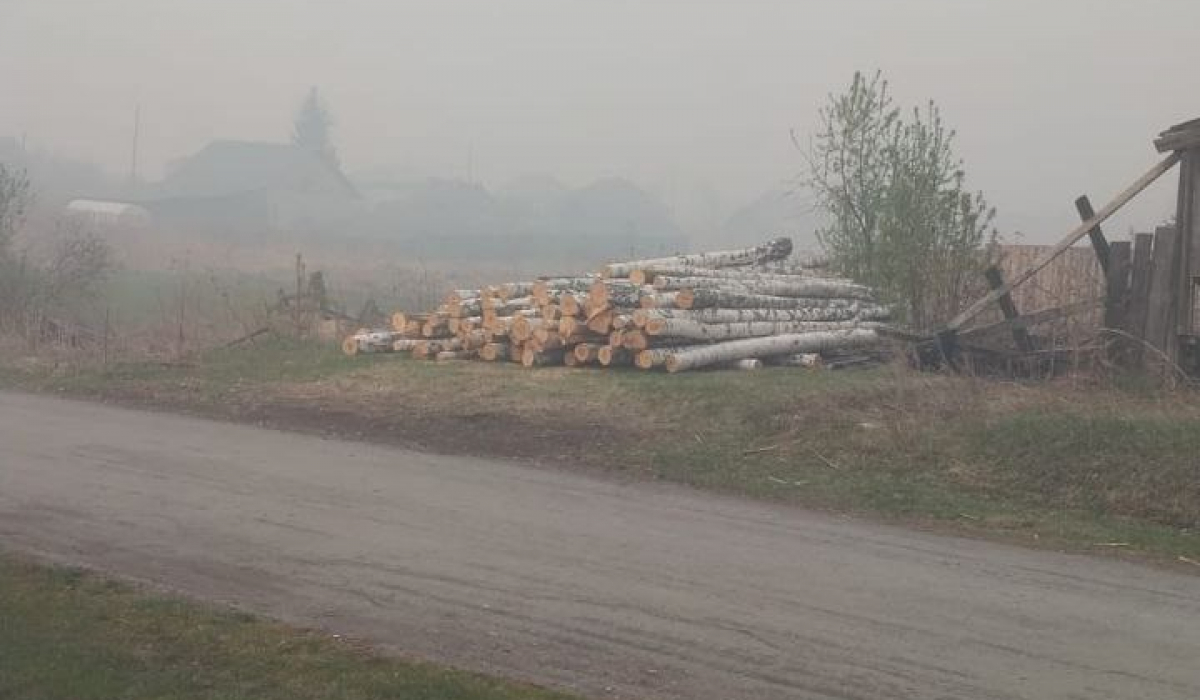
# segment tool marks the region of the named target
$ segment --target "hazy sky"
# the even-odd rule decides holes
[[[214,138],[287,139],[292,112],[309,85],[319,85],[335,113],[339,149],[348,171],[392,165],[407,173],[463,177],[472,151],[476,178],[492,186],[526,173],[550,173],[574,185],[605,175],[629,176],[684,210],[706,189],[716,193],[726,210],[781,185],[804,167],[788,138],[790,127],[806,134],[825,95],[846,85],[855,70],[883,69],[901,103],[935,98],[954,127],[973,187],[982,188],[1001,212],[1002,229],[1022,228],[1028,241],[1055,239],[1075,222],[1072,199],[1086,190],[1098,205],[1155,162],[1151,139],[1164,126],[1200,115],[1200,3],[1194,0],[1062,1],[897,0],[822,2],[619,0],[426,0],[0,0],[0,135],[26,136],[30,145],[94,160],[117,173],[127,171],[133,106],[142,111],[141,165],[148,176]],[[1115,234],[1154,223],[1170,211],[1173,177],[1109,228]]]

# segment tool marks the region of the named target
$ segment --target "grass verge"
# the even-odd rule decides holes
[[[299,630],[237,612],[219,611],[174,597],[151,594],[78,569],[42,566],[0,554],[0,698],[31,700],[106,700],[130,698],[295,700],[305,698],[440,700],[569,700],[568,696],[514,683],[434,666],[375,655],[353,644],[315,632]]]
[[[391,443],[432,451],[532,459],[879,517],[1040,544],[1104,552],[1136,552],[1200,562],[1200,397],[1188,392],[1164,394],[1079,380],[1021,384],[922,374],[892,368],[848,373],[771,368],[755,372],[652,373],[548,368],[530,372],[509,364],[419,362],[396,356],[343,357],[334,347],[271,340],[251,346],[209,353],[182,367],[138,363],[83,370],[32,364],[0,363],[0,385],[193,412],[220,418]]]

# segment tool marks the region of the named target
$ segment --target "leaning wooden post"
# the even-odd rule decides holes
[[[997,302],[1006,320],[1012,322],[1011,332],[1017,348],[1023,353],[1033,353],[1034,345],[1026,327],[1021,323],[1019,314],[1010,293],[1006,291],[999,298]],[[990,287],[994,290],[1002,288],[1004,284],[1002,272],[997,266],[990,266],[985,271],[985,276]]]
[[[1103,233],[1101,228],[1098,224],[1089,230],[1088,234],[1102,272],[1107,275],[1109,270],[1111,257],[1110,246]],[[1087,195],[1082,195],[1075,200],[1075,205],[1082,221],[1086,222],[1095,218],[1096,214]]]

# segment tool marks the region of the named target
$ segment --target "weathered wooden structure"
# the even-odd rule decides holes
[[[956,365],[973,337],[1002,330],[1010,331],[1019,356],[1031,359],[1048,348],[1039,348],[1028,330],[1036,324],[1091,308],[1091,300],[1084,299],[1065,307],[1041,309],[1022,317],[1013,292],[1088,236],[1103,280],[1103,297],[1094,301],[1102,306],[1102,334],[1107,340],[1107,358],[1115,364],[1134,368],[1165,367],[1195,375],[1200,374],[1200,118],[1171,127],[1160,134],[1153,144],[1165,157],[1097,212],[1085,195],[1075,201],[1082,223],[1006,283],[999,269],[988,270],[988,283],[992,290],[951,320],[924,352],[926,360],[932,352],[939,359]],[[1119,209],[1174,166],[1179,165],[1179,184],[1175,226],[1161,226],[1152,234],[1138,234],[1133,241],[1109,242],[1100,226]],[[1005,320],[981,326],[968,325],[993,304],[999,305]]]

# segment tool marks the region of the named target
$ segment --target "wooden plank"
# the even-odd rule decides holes
[[[1154,143],[1159,153],[1173,150],[1181,150],[1200,146],[1200,119],[1195,119],[1175,125],[1162,132]]]
[[[1174,264],[1176,241],[1176,229],[1172,226],[1164,226],[1157,229],[1154,238],[1147,309],[1145,339],[1148,344],[1171,357],[1174,357],[1174,310],[1172,302],[1174,297]]]
[[[1140,340],[1145,340],[1147,314],[1151,274],[1153,235],[1144,233],[1135,235],[1131,272],[1130,295],[1125,330],[1132,336]],[[1133,362],[1140,363],[1143,347],[1139,344],[1133,351]]]
[[[1029,353],[1034,350],[1034,346],[1026,328],[1019,321],[1020,316],[1010,294],[1004,293],[998,300],[998,304],[1006,320],[1013,321],[1012,330],[1013,341],[1022,353]],[[1004,286],[1001,270],[995,266],[990,266],[985,271],[985,276],[989,285],[993,289],[998,289]]]
[[[947,330],[955,331],[982,312],[985,308],[1015,287],[1026,281],[1088,233],[1093,228],[1103,223],[1125,204],[1169,170],[1179,161],[1181,155],[1177,152],[1172,152],[1119,194],[1099,211],[1096,216],[1075,228],[1048,252],[1045,257],[1024,273],[1006,284],[1000,289],[993,290],[959,314],[947,324]]]
[[[1176,276],[1178,295],[1176,302],[1176,332],[1181,336],[1190,336],[1196,334],[1194,301],[1197,278],[1200,274],[1200,148],[1184,152],[1181,162],[1176,222],[1178,240],[1177,247],[1178,254]]]
[[[1130,242],[1125,241],[1113,242],[1110,247],[1110,264],[1108,269],[1104,327],[1124,332],[1127,318],[1127,305],[1129,294],[1129,275],[1132,254]],[[1129,356],[1130,345],[1128,339],[1117,335],[1109,345],[1109,358],[1117,364],[1124,364]]]
[[[1102,272],[1108,274],[1110,259],[1110,248],[1106,238],[1103,233],[1101,227],[1098,225],[1087,231]],[[1075,205],[1082,221],[1089,221],[1097,216],[1087,195],[1082,195],[1075,200]]]

